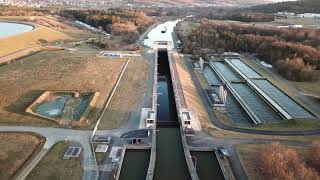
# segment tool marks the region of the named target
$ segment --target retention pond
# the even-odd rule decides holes
[[[4,38],[10,36],[22,33],[32,31],[34,27],[30,25],[18,23],[6,22],[0,22],[0,38]]]

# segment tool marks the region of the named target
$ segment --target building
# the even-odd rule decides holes
[[[305,13],[303,14],[297,14],[297,17],[300,18],[310,18],[313,19],[311,18],[316,19],[320,19],[320,14],[310,13]]]
[[[284,17],[293,16],[296,14],[294,13],[289,12],[283,11],[285,12],[277,12],[275,15]]]

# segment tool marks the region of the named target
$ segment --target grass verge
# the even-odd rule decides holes
[[[1,138],[0,145],[0,179],[9,179],[13,178],[14,174],[34,155],[44,142],[45,140],[33,134],[23,133],[0,133],[0,140]]]
[[[47,154],[31,172],[27,177],[26,179],[29,180],[47,179],[49,180],[64,179],[73,180],[77,180],[81,179],[82,173],[82,169],[80,161],[80,159],[76,158],[72,158],[68,160],[62,160],[62,158],[69,145],[66,143],[60,142],[55,145],[51,148]]]
[[[94,92],[100,92],[100,96],[96,105],[95,112],[90,114],[89,120],[89,124],[94,122],[101,111],[106,100],[116,80],[125,61],[124,59],[104,59],[96,57],[97,51],[70,52],[68,51],[51,51],[49,52],[42,52],[22,59],[13,64],[0,66],[0,124],[43,126],[59,126],[54,122],[28,115],[25,111],[28,106],[46,90],[65,91]]]
[[[145,95],[148,69],[148,65],[146,60],[142,58],[138,57],[139,58],[131,58],[131,59],[115,93],[111,100],[109,106],[103,115],[101,121],[99,125],[99,129],[112,129],[121,127],[124,123],[128,120],[129,114],[134,108],[141,98]]]

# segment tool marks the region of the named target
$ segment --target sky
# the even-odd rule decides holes
[[[297,1],[295,0],[270,0],[276,2],[289,1]]]

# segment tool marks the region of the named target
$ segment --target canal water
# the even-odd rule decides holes
[[[224,180],[224,177],[218,161],[213,151],[206,152],[193,151],[191,154],[196,170],[200,180]]]
[[[268,81],[269,80],[253,80],[254,83],[258,86],[270,97],[286,111],[292,116],[295,118],[316,118],[293,100],[279,89]]]
[[[178,22],[182,20],[176,20],[172,21],[168,21],[164,23],[158,25],[149,32],[147,36],[148,38],[144,40],[143,46],[152,47],[154,42],[157,41],[170,41],[175,42],[177,37],[172,33],[174,33],[174,29]],[[163,28],[167,28],[166,32],[165,33],[161,33],[161,30],[165,29]]]
[[[156,148],[157,146],[156,155],[156,165],[154,175],[154,180],[163,180],[167,179],[178,180],[186,180],[191,179],[185,159],[182,143],[176,107],[172,84],[168,59],[168,55],[166,50],[159,50],[158,55],[158,96],[157,119],[157,129]]]
[[[212,62],[215,66],[217,70],[218,71],[220,71],[218,72],[224,76],[222,77],[225,77],[228,82],[237,81],[235,82],[242,81],[243,81],[239,76],[224,63],[222,62]]]
[[[33,26],[24,24],[17,23],[5,22],[0,22],[0,38],[2,38],[14,35],[21,33],[28,32],[32,30],[33,30]]]
[[[268,123],[279,122],[283,118],[275,111],[263,100],[262,100],[260,96],[254,92],[254,90],[249,87],[246,83],[233,83],[230,85],[234,88],[244,101],[261,121],[264,123]]]
[[[233,96],[229,90],[228,91],[227,89],[228,93],[226,101],[226,109],[228,116],[230,119],[230,124],[233,125],[250,125],[252,122],[250,117],[241,106],[234,96]],[[212,69],[209,65],[205,65],[204,67],[203,74],[208,83],[212,88],[215,92],[217,94],[219,94],[219,85],[223,84],[221,80],[218,76]]]
[[[230,62],[238,69],[246,76],[249,78],[261,78],[261,74],[260,76],[258,73],[248,66],[243,62],[239,59],[231,59]]]
[[[261,79],[252,79],[252,81],[280,106],[293,117],[296,118],[314,118],[314,116],[287,95],[284,93],[282,91],[267,80]],[[262,76],[260,75],[240,59],[230,59],[230,61],[234,66],[237,69],[243,73],[246,77],[251,78],[261,78]]]
[[[146,179],[148,168],[150,157],[150,150],[131,150],[127,149],[126,151],[121,169],[119,180],[141,180]]]
[[[226,63],[222,62],[212,62],[216,71],[218,71],[231,86],[236,92],[243,100],[253,112],[261,121],[263,123],[272,123],[280,121],[284,119],[268,104],[264,100],[264,99],[245,83],[243,79],[230,67]],[[249,77],[259,78],[261,76],[245,64],[238,60],[236,60],[231,61],[238,69]],[[236,109],[231,109],[233,111],[228,114],[234,114],[238,113]],[[230,110],[228,107],[228,97],[227,100],[227,111]],[[249,116],[245,112],[247,118],[250,120]],[[240,121],[237,118],[235,122]],[[229,92],[228,96],[232,97]],[[244,118],[239,119],[243,121]],[[235,100],[231,103],[234,104]],[[213,71],[212,69],[213,73],[216,73]],[[243,122],[246,123],[247,121]],[[213,78],[216,79],[216,77]],[[206,77],[209,78],[211,77]]]

